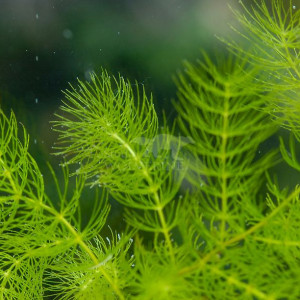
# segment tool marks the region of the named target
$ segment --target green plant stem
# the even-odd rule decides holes
[[[228,283],[237,286],[238,288],[246,290],[248,294],[254,295],[256,297],[260,299],[269,300],[276,300],[276,298],[271,295],[271,296],[268,295],[264,293],[258,289],[253,286],[239,280],[233,276],[228,276],[228,274],[214,266],[208,266],[211,271],[217,275],[223,278],[225,278]]]
[[[248,236],[252,234],[265,225],[271,219],[275,216],[296,197],[300,194],[300,185],[289,196],[268,215],[255,225],[244,232],[226,241],[220,246],[211,251],[202,258],[192,265],[188,267],[181,269],[178,273],[179,275],[183,275],[197,271],[198,271],[206,267],[206,263],[213,257],[215,257],[218,253],[222,251],[227,247],[244,239]]]
[[[100,262],[95,255],[74,228],[64,217],[63,215],[59,213],[53,208],[43,203],[41,198],[38,202],[31,198],[22,196],[22,195],[15,184],[14,180],[12,178],[11,174],[8,169],[4,167],[4,174],[8,179],[12,187],[15,194],[20,195],[17,199],[37,204],[43,209],[44,209],[56,217],[69,231],[75,238],[75,242],[88,254],[97,268],[103,276],[109,283],[111,285],[115,292],[121,300],[125,300],[123,293],[120,290],[113,280],[105,270],[100,264]],[[2,165],[6,165],[1,158],[1,160]],[[14,267],[12,265],[7,272],[8,272]],[[4,282],[4,286],[7,282],[7,278]],[[30,254],[26,254],[23,259],[27,256]]]
[[[176,262],[175,261],[174,253],[169,231],[166,220],[163,210],[164,206],[161,203],[161,201],[156,189],[152,190],[150,190],[150,192],[153,196],[156,206],[156,210],[161,223],[162,228],[162,232],[165,237],[166,241],[169,251],[172,262]],[[153,181],[146,167],[141,159],[137,156],[135,152],[126,141],[123,140],[120,136],[113,132],[112,136],[122,144],[128,151],[132,156],[135,161],[141,166],[144,176],[147,182],[150,187],[154,185]]]
[[[113,280],[105,270],[100,264],[100,262],[95,255],[74,228],[64,217],[63,215],[57,212],[57,211],[41,202],[40,201],[40,206],[46,210],[54,215],[71,233],[75,238],[75,243],[76,243],[81,246],[81,247],[90,257],[97,268],[102,274],[106,280],[107,280],[121,300],[125,299],[122,292],[120,290],[115,284]],[[27,198],[28,201],[31,198]],[[30,201],[34,202],[34,199]]]
[[[76,238],[75,240],[77,244],[81,246],[81,247],[90,257],[94,263],[100,271],[104,277],[109,283],[112,287],[121,300],[125,299],[122,293],[119,288],[114,284],[113,280],[105,270],[100,264],[99,260],[97,258],[88,246],[82,239],[81,237],[76,231],[73,227],[63,216],[63,215],[57,213],[55,214],[58,218],[68,229]]]
[[[226,84],[225,89],[224,109],[223,116],[222,141],[221,148],[221,167],[222,165],[221,174],[221,186],[222,192],[221,190],[222,213],[220,233],[221,240],[222,242],[225,238],[226,229],[227,205],[228,198],[227,187],[227,179],[228,181],[227,174],[226,155],[228,136],[228,117],[229,105],[230,93],[227,85]]]

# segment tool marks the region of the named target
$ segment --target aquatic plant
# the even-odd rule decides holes
[[[281,189],[268,170],[281,159],[300,172],[300,164],[297,160],[296,143],[300,143],[300,107],[297,99],[299,78],[299,12],[289,1],[272,0],[269,7],[263,0],[248,10],[242,3],[243,12],[233,10],[244,29],[237,31],[252,43],[247,49],[230,40],[226,42],[233,54],[215,62],[205,54],[197,65],[185,62],[185,71],[177,76],[178,100],[174,104],[178,113],[177,122],[182,138],[176,136],[177,128],[160,128],[153,102],[143,89],[134,90],[129,82],[120,76],[115,78],[103,70],[99,77],[92,73],[90,82],[82,82],[66,91],[61,110],[54,122],[54,129],[60,134],[55,153],[63,156],[62,170],[65,182],[59,182],[53,169],[49,165],[57,190],[57,199],[50,199],[45,192],[45,182],[37,164],[28,151],[29,137],[24,128],[20,129],[13,112],[7,117],[0,111],[0,299],[245,299],[300,299],[299,277],[300,217],[299,186],[289,189]],[[105,239],[101,234],[110,209],[108,195],[123,204],[126,227],[121,233],[111,232],[111,237]],[[279,149],[261,152],[259,146],[281,127],[288,128],[291,136],[288,149],[281,138]],[[93,206],[88,217],[82,215],[81,201],[89,201]],[[83,190],[88,187],[96,193],[94,199],[81,199]],[[262,185],[267,185],[268,193],[263,193]]]

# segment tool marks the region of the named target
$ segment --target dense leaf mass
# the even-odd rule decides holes
[[[20,129],[13,113],[8,117],[0,110],[0,299],[88,299],[147,299],[151,300],[196,299],[265,299],[269,300],[300,299],[300,266],[299,259],[300,237],[300,187],[296,186],[289,190],[280,188],[268,170],[281,160],[299,172],[300,164],[296,149],[300,139],[300,108],[298,96],[300,75],[299,12],[291,1],[273,0],[268,3],[261,1],[248,8],[241,2],[241,11],[232,10],[242,26],[233,29],[250,43],[246,47],[232,40],[226,41],[230,52],[223,57],[215,59],[204,53],[197,65],[186,62],[184,71],[177,76],[178,100],[173,102],[179,116],[170,130],[166,124],[160,128],[152,97],[148,97],[145,90],[133,89],[130,82],[121,77],[112,77],[104,69],[99,76],[92,74],[89,82],[80,81],[65,92],[63,103],[54,123],[54,128],[59,134],[55,155],[63,156],[61,183],[53,168],[49,166],[57,192],[57,198],[53,199],[46,194],[43,176],[35,161],[28,152],[29,138],[24,128]],[[103,237],[102,230],[107,221],[112,197],[124,207],[124,220],[127,224],[122,233],[115,233],[112,229],[109,237]],[[290,138],[289,147],[281,137],[278,148],[260,153],[261,144],[277,132],[280,127],[289,130]],[[82,193],[87,187],[96,193],[94,199],[86,200],[93,204],[88,218],[82,214]]]

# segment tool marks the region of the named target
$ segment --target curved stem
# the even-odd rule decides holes
[[[101,265],[98,259],[92,251],[84,241],[81,236],[68,221],[63,215],[58,212],[53,208],[45,204],[41,200],[37,201],[28,197],[22,196],[13,179],[9,170],[5,167],[5,175],[8,179],[13,190],[15,194],[20,195],[19,200],[21,200],[37,204],[38,203],[40,207],[47,211],[58,219],[69,231],[75,238],[75,243],[79,245],[89,256],[99,271],[112,287],[116,294],[121,300],[125,300],[125,298],[119,287],[115,284],[113,280],[103,267]],[[8,280],[8,276],[11,271],[17,265],[15,261],[15,263],[11,265],[9,269],[6,271],[7,275],[5,279],[2,283],[4,287]],[[24,255],[21,260],[18,260],[18,262],[25,259],[25,258],[30,256],[30,252],[29,254]],[[5,164],[1,158],[1,162],[4,166]]]
[[[218,247],[212,250],[202,258],[198,259],[195,263],[190,266],[183,268],[177,274],[182,276],[186,274],[192,273],[203,269],[206,267],[206,263],[213,257],[221,251],[222,251],[227,247],[243,240],[248,236],[252,234],[262,227],[267,224],[269,220],[275,216],[296,197],[300,195],[300,185],[289,196],[269,214],[265,217],[259,222],[255,225],[244,232],[224,242]]]
[[[167,245],[169,249],[170,255],[172,262],[176,261],[175,260],[174,256],[174,252],[172,243],[169,230],[167,224],[165,216],[163,210],[164,206],[161,203],[160,197],[159,196],[156,190],[152,192],[150,192],[153,196],[156,205],[156,209],[162,228],[162,232],[165,237]],[[134,159],[134,160],[138,162],[143,171],[144,177],[150,186],[154,186],[153,180],[148,171],[148,170],[141,159],[139,159],[135,152],[126,141],[123,140],[120,136],[113,132],[112,137],[113,137],[117,140],[124,146]]]

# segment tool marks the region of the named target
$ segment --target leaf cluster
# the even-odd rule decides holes
[[[24,127],[20,129],[13,113],[8,117],[0,110],[0,299],[173,299],[300,299],[299,231],[300,217],[299,186],[282,190],[272,177],[270,168],[281,160],[299,172],[300,164],[297,154],[297,145],[300,141],[300,107],[297,98],[299,77],[299,11],[289,2],[273,0],[268,3],[261,1],[248,8],[241,2],[241,11],[233,10],[243,29],[233,29],[252,43],[252,47],[246,49],[233,40],[226,41],[230,54],[215,59],[204,53],[197,65],[185,62],[185,70],[175,78],[178,89],[178,100],[173,102],[178,114],[175,126],[169,129],[166,123],[160,128],[152,97],[147,95],[144,89],[133,89],[132,84],[121,76],[112,77],[104,69],[99,76],[92,74],[89,82],[80,82],[65,92],[61,109],[53,123],[59,135],[55,154],[64,157],[61,166],[63,178],[61,183],[50,164],[49,169],[57,190],[57,199],[50,199],[45,191],[45,181],[35,161],[28,152],[29,138]],[[122,233],[112,231],[110,237],[104,237],[102,232],[110,210],[109,196],[123,205],[126,225]],[[280,127],[290,130],[289,147],[281,138],[278,149],[261,152],[261,145],[277,132]],[[93,207],[89,216],[84,216],[81,205],[83,200],[89,202]],[[83,190],[88,187],[94,194],[94,198],[82,200]],[[261,186],[267,186],[268,193],[262,192]]]

